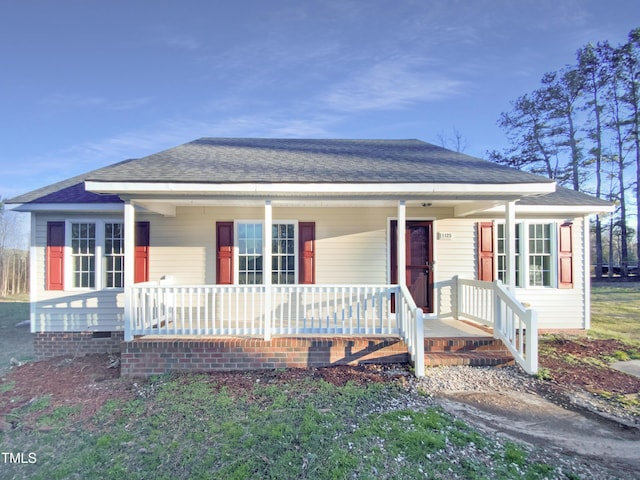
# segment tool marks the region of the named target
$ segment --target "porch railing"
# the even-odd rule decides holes
[[[134,285],[130,291],[129,321],[125,323],[125,341],[131,341],[135,335],[173,335],[262,336],[267,339],[274,335],[300,335],[308,334],[331,335],[390,335],[404,337],[418,375],[424,375],[424,342],[422,311],[417,308],[408,290],[395,285],[275,285],[268,287],[261,285],[200,285],[190,286],[160,285],[157,281]]]
[[[399,328],[396,317],[391,314],[391,297],[399,292],[395,285],[364,285],[360,286],[324,285],[275,285],[268,287],[261,285],[218,285],[172,286],[153,283],[144,283],[131,286],[130,311],[130,330],[126,336],[163,334],[180,335],[262,335],[267,337],[273,334],[381,334],[398,335]],[[269,288],[269,309],[265,308],[267,289]]]
[[[275,285],[268,287],[261,285],[201,285],[191,286],[161,285],[157,283],[143,283],[130,287],[128,318],[125,322],[125,341],[131,341],[135,335],[173,335],[262,336],[267,340],[273,335],[398,335],[406,341],[417,375],[424,375],[424,346],[423,315],[406,287],[394,285]],[[440,310],[435,315],[440,318],[470,319],[492,327],[496,338],[501,339],[516,359],[529,374],[536,374],[538,369],[537,322],[535,310],[525,307],[498,281],[492,283],[455,278],[435,285]]]
[[[485,324],[493,328],[494,337],[502,340],[517,361],[528,374],[536,374],[538,370],[538,335],[537,316],[535,310],[523,306],[505,287],[499,280],[492,282],[485,282],[454,277],[453,281],[446,285],[451,287],[453,291],[452,311],[454,318],[465,318]]]

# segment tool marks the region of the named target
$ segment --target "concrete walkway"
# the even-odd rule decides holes
[[[640,378],[640,360],[631,360],[629,361],[622,361],[611,364],[611,368],[615,369],[634,376]]]

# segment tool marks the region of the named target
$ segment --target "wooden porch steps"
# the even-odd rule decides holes
[[[486,366],[506,365],[514,362],[514,358],[501,341],[492,337],[448,337],[446,338],[425,338],[424,346],[425,352],[425,366],[449,366],[453,365]]]

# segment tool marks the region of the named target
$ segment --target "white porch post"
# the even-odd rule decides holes
[[[406,202],[402,200],[398,202],[397,213],[397,250],[396,254],[397,260],[397,274],[398,286],[406,285]]]
[[[582,227],[583,233],[582,242],[582,246],[584,258],[584,275],[583,279],[584,291],[584,297],[585,301],[583,302],[584,322],[584,329],[591,329],[591,274],[590,270],[591,260],[590,237],[590,220],[589,215],[584,215],[582,222]]]
[[[272,289],[271,287],[272,281],[272,206],[270,200],[266,200],[264,210],[263,248],[263,282],[265,290],[264,303],[265,324],[264,337],[265,341],[271,341],[272,299]]]
[[[124,341],[133,341],[132,328],[133,317],[132,312],[132,293],[131,288],[134,283],[135,253],[135,208],[132,202],[128,200],[124,205],[124,301],[125,305],[124,310]]]
[[[516,226],[515,221],[515,201],[505,203],[505,245],[506,267],[506,285],[511,293],[515,293],[516,280],[515,249],[515,230]]]

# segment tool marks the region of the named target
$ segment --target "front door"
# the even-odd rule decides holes
[[[432,221],[407,221],[406,226],[406,284],[417,306],[422,308],[424,312],[433,312],[433,254]],[[391,280],[393,284],[397,283],[397,221],[391,221]]]

